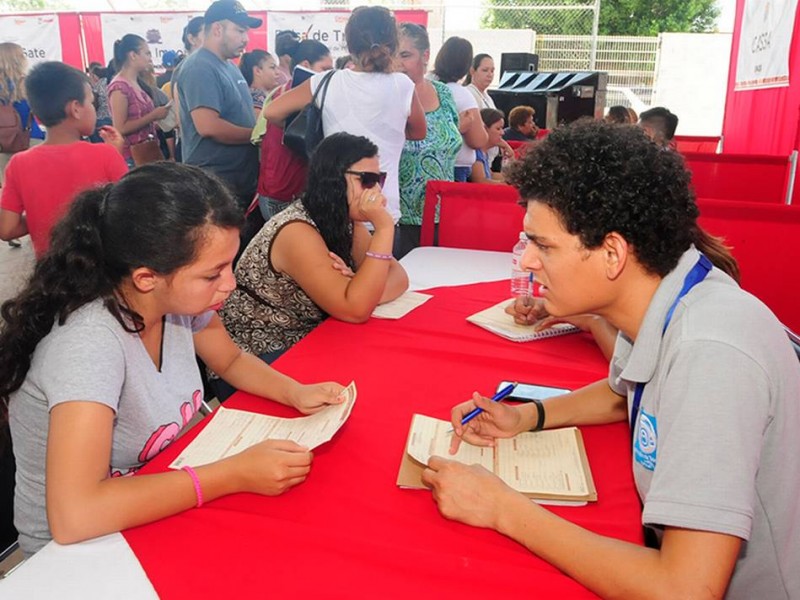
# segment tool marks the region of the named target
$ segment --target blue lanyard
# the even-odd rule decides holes
[[[662,332],[662,338],[670,323],[674,312],[679,302],[694,286],[703,281],[713,266],[711,262],[705,255],[701,254],[697,262],[686,276],[681,290],[668,310]],[[630,418],[630,425],[631,437],[633,438],[639,411],[645,383],[640,382],[636,384]]]

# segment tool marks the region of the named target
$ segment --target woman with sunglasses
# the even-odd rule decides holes
[[[341,132],[326,137],[310,160],[307,186],[304,195],[270,220],[253,239],[243,253],[236,268],[237,289],[232,293],[221,311],[223,322],[236,343],[270,363],[304,337],[328,316],[352,323],[364,323],[378,304],[395,299],[408,288],[408,278],[402,267],[392,256],[395,227],[381,188],[387,174],[380,172],[377,146],[366,138]],[[227,391],[220,383],[215,390],[224,396]],[[371,223],[375,231],[371,235],[364,223]]]

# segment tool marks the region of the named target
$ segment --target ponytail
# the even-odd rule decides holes
[[[375,44],[365,53],[358,56],[356,60],[362,70],[366,72],[389,72],[393,62],[393,54],[387,46]]]
[[[712,264],[727,274],[738,283],[740,283],[740,272],[737,261],[730,252],[731,248],[724,243],[724,238],[714,236],[705,231],[702,227],[696,225],[694,233],[694,243],[698,250],[708,257]]]
[[[390,72],[393,64],[393,59],[398,47],[398,31],[396,22],[392,14],[387,8],[380,6],[361,6],[354,9],[345,27],[345,34],[348,50],[361,70],[368,72]]]
[[[119,72],[127,60],[129,52],[137,52],[142,44],[146,43],[142,37],[134,34],[127,34],[115,41],[113,46],[114,66],[114,71]]]
[[[116,183],[84,192],[74,200],[65,216],[53,229],[49,250],[35,268],[32,276],[20,294],[2,305],[0,314],[0,425],[6,420],[8,401],[24,382],[36,347],[55,325],[63,325],[71,314],[83,306],[99,299],[127,332],[137,332],[143,328],[142,318],[127,307],[117,293],[125,279],[137,268],[146,267],[162,275],[168,275],[192,262],[206,239],[205,228],[209,226],[239,229],[244,218],[224,183],[196,167],[166,162],[159,162],[134,169]]]
[[[10,395],[21,387],[29,370],[33,353],[37,345],[51,330],[55,322],[62,325],[70,314],[82,306],[99,298],[105,298],[107,302],[115,303],[113,293],[116,283],[106,272],[103,263],[103,250],[99,226],[103,202],[111,185],[82,193],[74,202],[65,218],[57,224],[53,231],[50,249],[38,263],[28,283],[17,297],[4,303],[0,309],[3,322],[0,331],[0,423],[7,417],[7,405]]]

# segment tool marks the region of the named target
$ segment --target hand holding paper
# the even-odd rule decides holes
[[[313,414],[325,409],[331,405],[341,404],[346,399],[345,388],[339,384],[334,382],[326,382],[317,384],[305,385],[299,385],[291,398],[291,405],[304,414]]]
[[[497,528],[497,521],[503,510],[503,498],[513,498],[516,494],[509,486],[487,469],[479,465],[471,465],[434,456],[430,460],[422,475],[422,483],[432,490],[440,511],[447,518],[478,527]]]
[[[252,446],[238,455],[230,458],[241,462],[240,476],[244,484],[244,489],[254,493],[271,496],[279,495],[305,480],[311,468],[312,454],[308,449],[288,440],[266,440]]]
[[[211,421],[192,443],[186,447],[169,467],[173,469],[179,469],[185,465],[196,467],[214,462],[241,452],[265,440],[290,440],[307,449],[313,449],[331,439],[350,415],[357,396],[355,383],[351,382],[342,392],[342,401],[338,404],[328,406],[310,416],[287,419],[221,407],[214,414]]]

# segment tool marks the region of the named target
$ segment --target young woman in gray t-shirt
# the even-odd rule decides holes
[[[289,441],[266,441],[232,457],[195,469],[131,478],[127,477],[169,445],[197,411],[204,392],[194,353],[234,387],[312,413],[339,401],[342,386],[332,383],[303,386],[233,344],[215,312],[236,286],[231,267],[239,245],[240,211],[222,182],[194,167],[170,163],[159,163],[135,169],[115,184],[85,192],[75,200],[64,219],[54,229],[50,250],[41,260],[23,292],[2,307],[5,323],[0,331],[0,406],[7,407],[10,425],[17,468],[15,522],[24,554],[34,553],[51,539],[68,544],[160,519],[226,494],[243,491],[275,496],[304,481],[313,459],[307,449]]]

